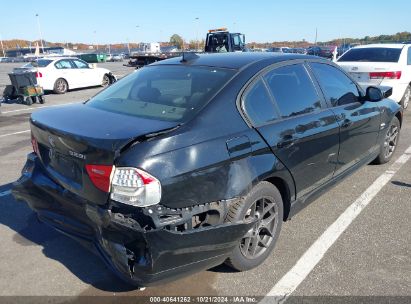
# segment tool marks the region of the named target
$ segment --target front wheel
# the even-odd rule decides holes
[[[397,117],[393,117],[393,118],[389,126],[385,135],[384,140],[380,147],[380,152],[374,162],[377,164],[383,164],[389,162],[393,155],[395,151],[398,144],[400,133],[400,123]]]
[[[400,102],[400,104],[404,110],[407,108],[411,97],[411,87],[409,84],[406,89],[403,97]]]
[[[103,77],[102,84],[103,87],[106,87],[110,85],[110,78],[106,73]]]
[[[255,221],[255,225],[248,231],[240,241],[238,245],[226,261],[226,264],[238,271],[243,271],[251,269],[261,264],[269,255],[273,249],[280,233],[283,219],[283,204],[281,195],[277,188],[269,182],[263,181],[258,184],[248,193],[244,199],[231,206],[227,216],[228,222],[247,221]]]

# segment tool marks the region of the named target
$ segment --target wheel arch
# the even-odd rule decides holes
[[[290,213],[291,205],[291,192],[289,186],[285,180],[279,177],[275,176],[268,178],[264,180],[270,183],[276,187],[279,191],[282,197],[284,210],[283,219],[285,222],[288,218]]]
[[[400,127],[402,127],[403,117],[403,113],[402,115],[401,111],[398,111],[395,115],[399,121],[400,123]]]

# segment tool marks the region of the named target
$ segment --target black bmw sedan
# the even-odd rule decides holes
[[[85,244],[99,254],[111,269],[124,280],[138,286],[146,286],[180,277],[224,263],[241,272],[260,265],[274,248],[283,223],[337,182],[369,162],[384,163],[390,161],[398,142],[402,120],[402,113],[398,104],[388,99],[391,91],[387,88],[368,87],[364,92],[345,72],[331,62],[315,57],[300,55],[278,55],[267,53],[230,53],[224,54],[192,55],[162,61],[140,69],[83,103],[37,111],[30,117],[33,153],[29,154],[20,179],[14,183],[13,193],[15,197],[28,203],[42,221]]]

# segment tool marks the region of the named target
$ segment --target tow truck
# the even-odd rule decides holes
[[[219,28],[215,29],[210,29],[206,36],[204,52],[206,53],[227,52],[241,52],[245,51],[245,35],[240,33],[230,33],[227,28]],[[126,66],[134,67],[137,69],[149,64],[162,60],[170,58],[182,56],[184,52],[164,53],[145,51],[147,52],[136,54],[130,56],[130,60]]]
[[[231,33],[225,28],[220,28],[216,29],[209,30],[206,37],[205,50],[206,53],[225,52],[243,52],[245,49],[245,35],[240,33]]]

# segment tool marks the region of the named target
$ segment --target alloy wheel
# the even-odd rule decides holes
[[[58,79],[60,80],[57,80],[56,87],[59,92],[63,92],[62,93],[67,91],[67,86],[66,82],[62,79]]]
[[[240,248],[241,253],[248,259],[255,259],[264,253],[270,246],[278,226],[278,205],[270,199],[272,198],[264,197],[253,203],[246,213],[244,219],[249,221],[252,220],[256,220],[255,224],[246,234],[241,241]]]
[[[391,156],[394,152],[397,144],[398,138],[399,130],[398,126],[394,125],[391,125],[386,135],[384,143],[384,156],[387,158],[391,157]]]
[[[103,76],[102,86],[105,87],[109,85],[110,84],[110,80],[108,76],[106,75]]]
[[[403,104],[403,108],[406,109],[408,107],[409,101],[411,97],[411,87],[408,86],[405,93],[403,99],[404,97]]]

